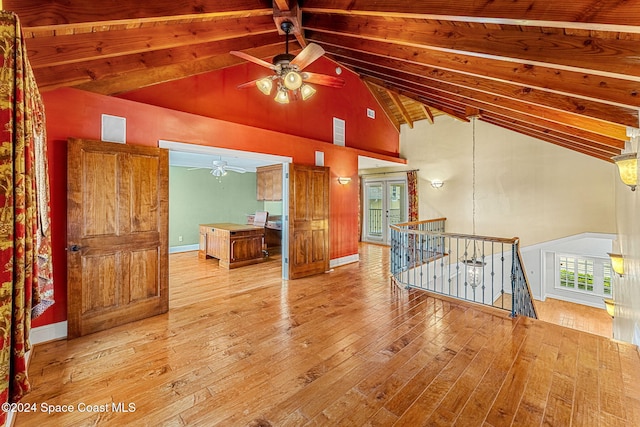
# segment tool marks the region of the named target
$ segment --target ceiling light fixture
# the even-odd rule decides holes
[[[272,70],[273,75],[241,84],[238,88],[256,87],[265,95],[271,95],[275,85],[277,90],[274,100],[279,103],[284,104],[300,99],[307,100],[316,93],[316,89],[309,85],[309,83],[338,88],[344,87],[345,79],[333,76],[304,71],[306,67],[324,55],[325,51],[321,46],[310,42],[297,56],[289,53],[289,35],[294,32],[294,24],[289,21],[284,21],[279,26],[286,36],[285,45],[285,53],[279,54],[274,57],[271,63],[239,51],[231,51],[230,53],[241,58]],[[338,66],[336,73],[340,72]]]
[[[617,156],[612,157],[612,159],[618,167],[620,177],[623,183],[630,187],[632,191],[635,191],[637,184],[638,179],[637,170],[638,166],[637,161],[637,153],[635,152],[633,153],[628,153]]]

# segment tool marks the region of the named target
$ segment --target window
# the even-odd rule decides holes
[[[580,257],[569,255],[560,255],[557,257],[559,274],[556,288],[605,296],[611,296],[612,271],[610,261],[606,259],[585,257]]]

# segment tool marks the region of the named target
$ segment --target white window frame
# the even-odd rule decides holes
[[[599,297],[610,298],[612,294],[606,294],[604,291],[605,273],[608,269],[610,279],[614,273],[611,267],[610,260],[605,258],[565,253],[555,253],[555,275],[554,288],[558,290]],[[561,286],[561,271],[560,264],[562,258],[573,258],[575,261],[575,266],[576,278],[579,270],[580,261],[591,261],[593,264],[593,291],[583,290],[578,287],[577,281],[575,281],[575,287],[571,287]]]

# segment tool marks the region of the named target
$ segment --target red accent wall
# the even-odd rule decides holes
[[[293,157],[294,163],[315,164],[315,151],[323,151],[325,155],[325,165],[331,168],[330,207],[330,231],[331,259],[340,258],[358,253],[358,211],[357,156],[365,154],[380,158],[390,158],[345,147],[339,147],[320,141],[248,126],[106,96],[99,95],[72,89],[60,89],[43,94],[46,110],[49,166],[51,186],[52,239],[56,304],[34,321],[33,326],[41,326],[66,320],[66,216],[67,138],[72,137],[92,139],[100,139],[102,113],[126,118],[127,143],[151,146],[157,146],[159,139]],[[351,176],[352,182],[347,185],[340,185],[337,181],[337,176]],[[398,140],[397,134],[394,143],[397,151]]]
[[[250,63],[219,70],[164,84],[160,84],[119,95],[119,97],[144,103],[275,131],[326,142],[333,142],[333,116],[346,121],[346,146],[397,157],[399,151],[397,130],[390,124],[379,104],[356,74],[344,69],[340,76],[347,82],[343,88],[335,88],[313,85],[318,91],[306,101],[301,100],[284,105],[276,103],[272,96],[265,96],[254,86],[238,90],[237,85],[269,75],[271,70]],[[336,63],[324,58],[320,58],[304,70],[335,76]],[[367,107],[375,111],[375,119],[367,118]]]

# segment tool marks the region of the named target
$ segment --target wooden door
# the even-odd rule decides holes
[[[329,271],[329,169],[324,167],[303,166],[291,164],[289,170],[289,188],[290,192],[289,215],[289,278],[293,279]]]
[[[68,224],[67,228],[68,250],[67,256],[68,278],[68,338],[77,337],[162,313],[168,311],[168,152],[157,148],[75,139],[71,139],[68,145]]]

